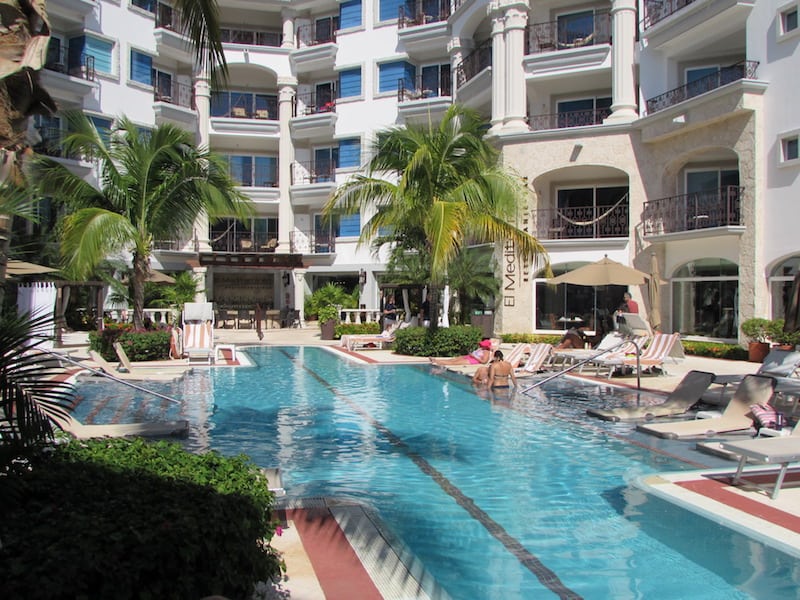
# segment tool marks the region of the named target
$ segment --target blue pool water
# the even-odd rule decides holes
[[[798,598],[798,560],[646,494],[625,482],[644,473],[687,469],[691,466],[626,441],[624,429],[584,417],[587,404],[622,402],[610,386],[585,386],[568,380],[551,383],[534,396],[480,398],[467,381],[430,373],[429,366],[366,366],[353,364],[321,348],[271,347],[247,351],[259,367],[215,370],[194,374],[176,383],[150,387],[184,399],[180,406],[141,398],[125,389],[109,394],[107,386],[91,383],[80,386],[85,399],[76,409],[77,418],[98,423],[116,419],[189,418],[194,425],[189,444],[197,449],[209,447],[226,454],[247,453],[261,466],[281,466],[288,495],[300,498],[325,496],[356,500],[376,510],[388,529],[401,539],[454,599],[609,598],[720,598]]]

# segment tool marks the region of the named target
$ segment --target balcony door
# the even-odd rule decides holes
[[[738,194],[728,194],[730,186],[738,190],[739,182],[739,172],[735,169],[717,169],[715,170],[691,171],[686,172],[686,216],[688,229],[699,229],[737,223],[739,209]]]
[[[428,65],[421,68],[421,91],[424,97],[449,96],[451,93],[451,72],[449,63],[439,65]]]
[[[558,229],[562,239],[623,237],[629,236],[628,215],[628,203],[624,200],[628,192],[628,186],[617,186],[613,187],[593,187],[560,189],[557,193],[557,210],[553,225],[553,229]]]

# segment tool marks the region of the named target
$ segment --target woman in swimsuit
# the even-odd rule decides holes
[[[487,364],[492,356],[491,349],[491,341],[486,339],[479,342],[479,348],[467,355],[449,358],[431,358],[430,362],[435,365],[441,366],[454,365],[472,365]]]
[[[495,352],[495,357],[489,368],[488,385],[489,388],[500,387],[505,387],[516,386],[517,382],[515,376],[514,369],[510,363],[504,360],[503,353],[499,350]]]

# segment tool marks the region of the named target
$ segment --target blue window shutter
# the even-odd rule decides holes
[[[104,142],[104,143],[108,143],[110,139],[110,132],[112,125],[112,120],[105,118],[89,115],[88,118],[93,124],[97,130],[100,137]]]
[[[360,151],[360,139],[356,138],[354,139],[344,139],[339,141],[339,168],[359,167],[361,162]]]
[[[361,95],[361,68],[357,68],[340,72],[339,77],[339,98],[356,97]]]
[[[135,50],[131,50],[130,78],[134,81],[147,85],[152,85],[152,57]]]
[[[346,0],[340,4],[339,28],[342,29],[353,27],[359,27],[362,23],[362,5],[361,0]]]
[[[113,48],[113,43],[89,36],[85,36],[85,41],[84,54],[89,55],[94,57],[95,71],[108,74],[113,74],[112,54]]]
[[[340,216],[339,221],[338,236],[343,237],[358,237],[360,234],[360,214],[357,213],[353,214]]]
[[[379,66],[379,92],[389,92],[398,90],[398,80],[403,79],[408,89],[413,89],[415,84],[416,70],[415,65],[402,61],[400,62],[384,63]]]

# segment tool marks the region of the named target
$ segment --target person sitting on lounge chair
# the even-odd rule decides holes
[[[479,343],[479,347],[472,352],[466,355],[449,358],[430,358],[431,363],[438,366],[461,365],[476,365],[487,364],[490,360],[492,356],[491,348],[493,343],[488,339],[484,339]]]
[[[583,331],[583,328],[572,328],[567,331],[559,342],[554,346],[554,350],[569,349],[585,349],[585,339]]]

